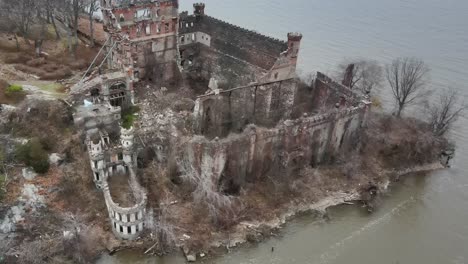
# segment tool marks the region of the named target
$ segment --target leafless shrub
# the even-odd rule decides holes
[[[159,252],[165,252],[169,251],[175,247],[176,239],[176,228],[171,222],[166,219],[170,215],[169,208],[170,204],[170,200],[167,195],[159,205],[159,209],[157,212],[157,216],[153,217],[149,220],[148,226],[149,230],[156,235],[155,240],[159,248],[157,248]]]
[[[396,106],[396,116],[400,117],[403,110],[408,106],[417,102],[426,96],[428,92],[425,88],[427,80],[429,69],[422,60],[414,58],[398,58],[386,67],[386,77],[392,91]]]
[[[46,248],[42,240],[37,240],[26,244],[22,244],[23,248],[22,249],[19,253],[17,259],[19,263],[44,264],[46,263],[44,253],[47,252]]]
[[[57,80],[66,78],[71,76],[72,72],[69,67],[63,67],[61,68],[56,70],[56,71],[49,73],[43,73],[40,77],[41,80]]]
[[[26,62],[27,65],[33,67],[37,67],[45,64],[46,63],[45,59],[41,57],[42,58],[37,58],[30,60]]]
[[[220,220],[224,218],[225,214],[230,214],[234,208],[234,197],[218,192],[217,188],[219,176],[224,168],[225,157],[225,153],[221,153],[213,157],[205,156],[199,169],[195,168],[191,161],[192,159],[188,157],[194,154],[189,152],[188,156],[178,162],[180,168],[182,173],[181,178],[194,186],[194,190],[192,194],[195,204],[203,207],[207,209],[210,217],[216,224],[220,224]]]
[[[99,234],[90,227],[85,224],[83,220],[74,215],[70,214],[64,214],[66,231],[68,231],[69,235],[63,237],[63,241],[64,253],[71,259],[76,263],[92,263],[92,261],[98,253],[102,248],[100,240]]]
[[[39,68],[35,67],[27,66],[28,65],[17,64],[19,65],[15,65],[15,69],[16,69],[23,72],[36,75],[40,77],[47,73],[43,70]]]
[[[456,121],[463,113],[468,107],[465,103],[461,101],[461,97],[458,92],[454,89],[447,89],[440,94],[438,101],[435,102],[427,107],[428,113],[428,123],[429,123],[433,133],[437,136],[442,136],[446,134],[451,128]]]
[[[369,121],[372,125],[367,127],[362,141],[364,146],[362,152],[365,160],[373,158],[381,161],[384,167],[395,169],[433,162],[438,159],[438,155],[447,145],[447,141],[441,138],[436,138],[426,123],[416,119],[410,118],[399,118],[382,114],[372,113],[369,117]]]
[[[31,59],[31,56],[27,55],[29,54],[21,53],[10,53],[12,54],[7,54],[4,59],[5,63],[10,64],[21,63],[25,63]]]

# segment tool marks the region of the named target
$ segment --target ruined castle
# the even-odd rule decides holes
[[[161,163],[165,163],[172,150],[170,146],[183,145],[189,154],[188,159],[192,166],[200,172],[207,169],[216,172],[212,177],[219,182],[217,191],[234,194],[245,184],[267,175],[280,174],[283,178],[292,176],[305,166],[315,166],[332,161],[340,154],[355,147],[358,142],[360,128],[364,126],[370,103],[367,98],[319,73],[308,90],[301,88],[296,72],[302,37],[301,33],[288,33],[286,41],[271,38],[209,16],[205,12],[205,4],[195,3],[193,13],[178,12],[178,0],[101,0],[104,27],[109,37],[103,48],[108,69],[72,87],[72,94],[89,102],[77,108],[74,121],[84,132],[84,141],[89,154],[92,176],[97,187],[102,189],[115,235],[123,239],[136,239],[144,229],[147,196],[144,189],[138,184],[137,157],[140,144],[134,140],[134,134],[151,139],[156,147]],[[207,84],[204,92],[194,96],[191,114],[179,118],[189,127],[182,132],[171,126],[158,126],[155,119],[165,115],[153,113],[148,98],[136,96],[134,87],[143,79],[170,80],[177,77],[186,80],[204,80]],[[121,109],[140,103],[147,117],[141,120],[138,126],[128,129],[121,128]],[[113,179],[122,176],[128,179],[129,191],[132,195],[131,201],[119,201],[112,188]],[[193,137],[187,142],[180,139],[182,133]],[[220,157],[216,163],[210,162],[214,156]]]

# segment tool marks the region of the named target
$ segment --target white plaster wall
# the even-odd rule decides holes
[[[132,155],[130,154],[124,154],[123,157],[124,162],[127,164],[133,164]]]
[[[209,47],[211,46],[211,36],[202,32],[196,32],[195,34],[196,42],[197,42]]]
[[[190,33],[182,34],[180,35],[178,40],[180,45],[186,45],[196,43],[200,43],[206,46],[210,47],[211,45],[211,36],[205,33],[201,32],[193,32],[195,33]]]

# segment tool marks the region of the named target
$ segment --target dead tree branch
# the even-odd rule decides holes
[[[415,103],[427,95],[426,86],[429,69],[422,60],[414,58],[398,58],[386,67],[386,77],[392,91],[396,106],[396,116],[400,117],[402,112],[406,107]]]
[[[450,130],[452,126],[456,121],[463,113],[467,109],[468,105],[461,101],[458,91],[452,88],[442,92],[438,100],[428,107],[428,122],[430,125],[433,132],[436,136],[443,136]]]

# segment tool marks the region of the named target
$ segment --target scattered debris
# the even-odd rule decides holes
[[[53,153],[49,155],[49,160],[50,164],[58,166],[59,165],[63,162],[63,158],[60,156],[61,155],[57,153]]]
[[[22,171],[22,176],[27,180],[33,180],[37,175],[37,174],[32,168],[26,167],[28,168],[23,168]]]

